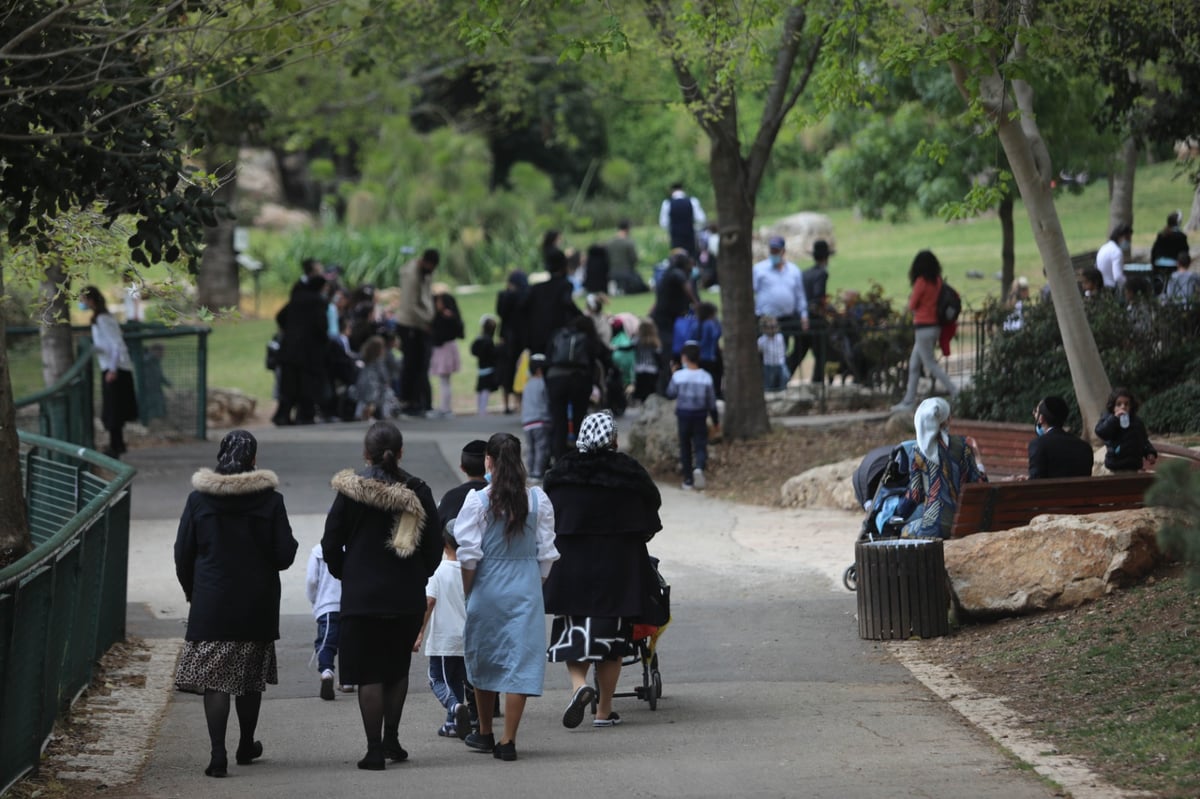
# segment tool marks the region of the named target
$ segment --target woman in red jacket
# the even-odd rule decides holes
[[[912,288],[908,306],[913,315],[914,330],[914,344],[909,363],[907,390],[902,401],[891,409],[894,413],[912,411],[916,404],[918,384],[923,368],[937,381],[949,387],[952,397],[957,395],[958,391],[949,376],[939,364],[934,353],[940,334],[937,312],[938,297],[942,287],[941,266],[935,255],[930,250],[922,250],[915,257],[909,272],[909,277]]]

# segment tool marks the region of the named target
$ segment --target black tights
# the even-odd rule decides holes
[[[358,701],[368,745],[379,744],[382,737],[397,737],[400,722],[408,690],[408,677],[389,683],[377,683],[358,686]]]
[[[204,695],[204,708],[213,756],[226,756],[226,731],[230,708],[230,694],[218,691],[206,689]],[[239,726],[241,743],[249,744],[253,742],[261,705],[262,692],[253,692],[235,697],[235,703]]]

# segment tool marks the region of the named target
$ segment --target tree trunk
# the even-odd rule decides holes
[[[1007,300],[1010,296],[1014,280],[1015,262],[1014,198],[1010,193],[1006,193],[999,205],[998,212],[1002,230],[1001,269],[1001,298]]]
[[[199,306],[215,311],[223,308],[238,307],[240,298],[239,275],[233,247],[233,235],[237,220],[218,215],[217,225],[206,227],[204,233],[204,249],[197,278],[197,298]],[[219,187],[214,193],[214,199],[232,209],[236,191],[236,148],[215,148],[219,154],[229,154],[229,159],[220,159],[219,165],[213,169],[220,177]]]
[[[1031,119],[1019,124],[1004,113],[995,117],[1000,138],[1026,209],[1051,289],[1057,319],[1083,423],[1082,435],[1089,437],[1102,412],[1111,388],[1083,307],[1066,243],[1049,184],[1039,174],[1032,143],[1022,128],[1037,124]]]
[[[1133,224],[1133,195],[1138,155],[1137,142],[1132,136],[1124,140],[1116,159],[1111,185],[1109,227],[1104,233],[1104,240],[1108,239],[1111,232],[1120,224]]]
[[[1188,218],[1184,230],[1187,232],[1192,232],[1200,229],[1200,184],[1197,184],[1193,196],[1193,200]]]
[[[735,145],[714,137],[710,160],[710,173],[715,194],[720,237],[720,256],[718,260],[718,274],[721,291],[721,309],[725,343],[725,387],[726,409],[722,424],[723,435],[728,438],[746,439],[765,434],[770,428],[763,389],[761,362],[757,347],[757,328],[754,307],[751,246],[755,213],[755,193],[748,188],[745,165]]]
[[[6,329],[7,315],[3,287],[4,270],[0,266],[0,567],[6,566],[24,555],[31,547],[25,501],[20,473],[20,451],[15,418],[15,408],[9,369]]]
[[[40,284],[41,308],[39,319],[43,380],[46,387],[52,386],[67,372],[74,362],[74,350],[70,326],[68,286],[66,271],[59,253],[51,253],[47,260],[43,279]]]

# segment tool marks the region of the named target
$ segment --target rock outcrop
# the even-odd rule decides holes
[[[971,616],[990,617],[1017,615],[1044,610],[1077,607],[1149,574],[1160,559],[1155,537],[1165,512],[1154,508],[1081,515],[1048,515],[1035,517],[1029,525],[1005,531],[978,534],[945,542],[945,563],[954,599],[963,612]]]
[[[621,433],[621,448],[633,456],[650,472],[669,471],[678,467],[679,451],[676,419],[674,412],[675,402],[652,394],[644,401],[633,424],[629,425],[627,434],[623,430],[624,424],[618,422]]]
[[[862,461],[861,457],[813,468],[788,479],[780,489],[783,507],[814,508],[830,508],[852,511],[862,511],[855,497],[852,480],[852,476]]]
[[[253,397],[235,389],[217,388],[208,388],[206,412],[208,422],[217,427],[236,427],[240,425],[246,420],[254,416],[257,400]]]

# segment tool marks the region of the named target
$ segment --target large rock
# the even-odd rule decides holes
[[[650,472],[677,469],[679,460],[679,450],[677,424],[674,412],[675,402],[652,394],[643,403],[634,422],[629,426],[628,433],[621,435],[621,448],[633,456]],[[618,422],[619,431],[623,423]]]
[[[780,219],[772,225],[760,228],[758,236],[752,247],[756,261],[767,257],[767,240],[773,236],[781,236],[785,238],[789,259],[798,264],[811,259],[812,245],[818,239],[824,239],[836,253],[837,248],[832,221],[827,215],[810,212],[802,212]]]
[[[855,497],[852,481],[852,476],[862,461],[861,457],[813,468],[788,479],[781,488],[782,503],[785,507],[826,508],[854,511],[862,510]]]
[[[208,388],[206,412],[208,421],[217,427],[237,427],[255,415],[257,399],[236,389],[222,388]]]
[[[1046,515],[1035,517],[1029,525],[1011,530],[979,534],[945,542],[945,561],[953,595],[960,608],[969,615],[988,617],[1019,615],[1042,610],[1072,608],[1093,600],[1149,573],[1160,558],[1155,535],[1166,513],[1161,509],[1146,508],[1084,515]]]

